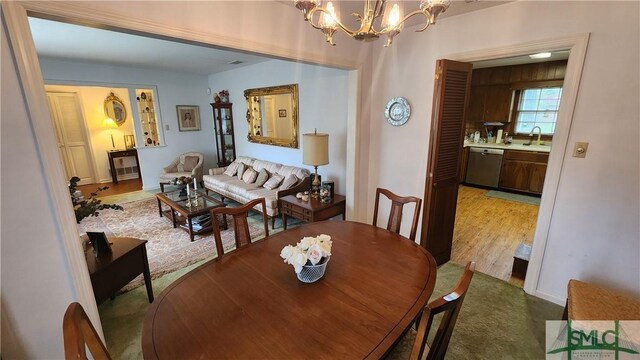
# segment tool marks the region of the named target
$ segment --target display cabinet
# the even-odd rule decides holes
[[[227,166],[236,159],[236,155],[233,120],[232,107],[232,103],[212,103],[214,121],[216,138],[216,145],[218,161],[218,167],[223,167]]]
[[[140,137],[142,140],[141,144],[145,147],[151,147],[160,146],[160,134],[159,123],[156,111],[156,106],[154,93],[152,89],[135,89],[136,95],[138,116],[140,121],[141,129],[142,133]]]

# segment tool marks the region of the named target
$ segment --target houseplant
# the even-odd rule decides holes
[[[115,204],[103,204],[100,200],[96,198],[98,192],[108,189],[108,186],[103,187],[99,187],[96,191],[91,193],[89,198],[85,199],[77,194],[77,184],[80,180],[80,178],[74,176],[69,181],[69,189],[74,209],[76,220],[78,224],[85,218],[91,216],[99,216],[99,210],[109,209],[118,210],[123,210],[122,206]]]
[[[327,264],[330,259],[332,243],[330,235],[322,234],[316,237],[304,237],[296,246],[288,245],[283,248],[280,255],[284,260],[284,262],[293,266],[299,280],[306,283],[311,283],[320,279],[324,274]]]

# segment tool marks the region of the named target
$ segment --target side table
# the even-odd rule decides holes
[[[114,295],[119,290],[139,275],[143,274],[149,301],[151,303],[154,299],[146,249],[147,240],[143,240],[125,237],[109,237],[108,240],[111,244],[112,254],[102,257],[95,257],[92,246],[87,246],[85,252],[85,256],[96,301],[98,305]]]
[[[287,216],[289,216],[305,222],[314,222],[326,220],[338,215],[342,214],[342,219],[345,220],[346,211],[345,210],[346,200],[345,196],[335,194],[331,202],[325,204],[321,203],[319,198],[315,199],[310,197],[306,202],[293,195],[288,195],[279,199],[283,225],[284,229],[287,230]]]

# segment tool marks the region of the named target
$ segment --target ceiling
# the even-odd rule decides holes
[[[565,60],[569,58],[569,50],[564,51],[559,51],[551,52],[551,56],[547,58],[537,59],[533,59],[526,55],[521,56],[504,58],[494,59],[476,62],[473,63],[473,69],[494,67],[516,65],[561,60]]]
[[[31,28],[37,53],[40,57],[67,60],[73,60],[114,65],[141,67],[163,70],[170,70],[205,75],[222,72],[271,60],[267,57],[153,38],[35,18],[28,18]],[[444,18],[503,4],[510,1],[465,1],[453,1],[450,8],[439,17]],[[346,25],[355,27],[356,23],[352,16],[348,16],[353,12],[362,12],[364,1],[352,1],[344,0],[335,2],[340,14]],[[418,9],[420,1],[403,1],[405,13]],[[407,26],[419,24],[422,19],[416,16],[407,22]],[[292,11],[298,11],[293,5],[293,0],[278,1],[290,5]],[[229,64],[239,60],[241,64]]]

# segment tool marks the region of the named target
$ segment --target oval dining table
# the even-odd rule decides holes
[[[153,303],[145,317],[142,335],[142,350],[145,359],[214,359],[225,358],[248,359],[332,359],[361,358],[375,359],[383,357],[410,326],[426,304],[434,289],[436,277],[436,263],[431,254],[414,242],[397,234],[371,225],[346,221],[324,221],[301,226],[275,234],[212,260],[189,272],[169,286]],[[292,266],[284,263],[279,254],[284,245],[295,244],[306,236],[316,236],[322,234],[330,235],[333,242],[332,253],[323,278],[314,283],[303,283],[298,280]]]

